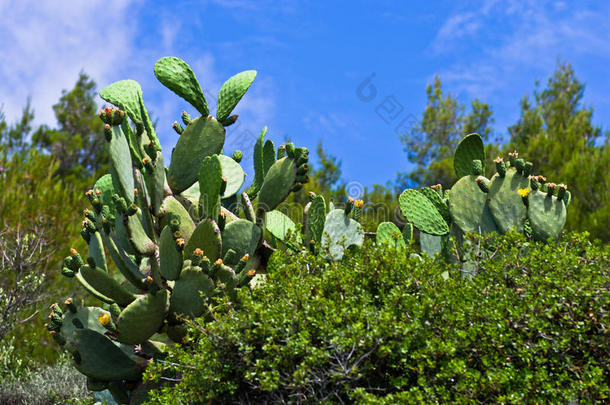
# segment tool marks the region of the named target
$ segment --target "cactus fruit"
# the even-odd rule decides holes
[[[263,245],[265,221],[272,236],[282,237],[295,225],[283,221],[279,228],[273,225],[278,213],[263,208],[280,204],[289,194],[307,181],[308,151],[290,144],[288,155],[276,161],[276,151],[272,141],[264,142],[265,129],[255,148],[255,179],[250,196],[241,194],[245,219],[241,218],[237,197],[246,177],[240,164],[242,153],[237,151],[230,157],[222,154],[226,130],[238,117],[230,114],[255,78],[256,71],[249,71],[233,76],[222,88],[219,96],[217,118],[211,117],[201,88],[189,66],[179,58],[169,57],[159,60],[155,66],[155,75],[164,85],[194,106],[203,116],[192,118],[184,112],[181,119],[185,126],[174,124],[179,136],[168,170],[164,165],[160,146],[144,105],[140,85],[133,81],[123,81],[112,84],[101,91],[102,98],[120,108],[105,108],[100,113],[111,157],[110,173],[102,176],[85,195],[93,207],[84,212],[81,234],[90,247],[87,262],[73,249],[65,260],[61,274],[74,278],[94,297],[101,301],[104,309],[94,307],[80,308],[70,299],[65,301],[65,311],[57,303],[52,306],[47,328],[56,342],[72,352],[77,369],[87,376],[91,389],[109,389],[119,402],[133,402],[147,390],[140,378],[149,360],[166,343],[181,343],[185,335],[184,318],[203,315],[214,297],[226,296],[231,300],[237,299],[237,289],[248,285],[257,272],[264,272],[270,247]]]

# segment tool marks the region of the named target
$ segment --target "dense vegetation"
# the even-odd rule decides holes
[[[482,241],[490,256],[480,261],[478,274],[472,281],[462,277],[459,268],[441,265],[437,260],[410,257],[410,253],[379,249],[370,244],[337,264],[311,253],[295,256],[275,255],[265,283],[251,292],[242,292],[239,307],[220,301],[207,317],[194,321],[188,346],[172,350],[167,358],[147,370],[150,378],[178,378],[180,385],[162,387],[155,396],[155,404],[227,402],[238,400],[247,403],[323,402],[408,403],[419,402],[564,403],[572,400],[603,401],[610,397],[610,366],[609,311],[610,247],[588,242],[586,235],[572,235],[559,243],[527,243],[523,235],[514,234]]]
[[[387,403],[410,400],[441,401],[449,400],[507,402],[604,401],[608,394],[608,282],[610,227],[609,185],[610,153],[608,132],[593,124],[593,108],[582,106],[584,87],[568,64],[560,63],[545,87],[520,101],[521,114],[504,139],[493,130],[493,108],[477,99],[468,109],[444,90],[439,77],[427,89],[428,102],[420,122],[401,137],[413,171],[398,174],[396,181],[367,188],[361,198],[366,202],[359,222],[366,231],[374,231],[382,221],[393,221],[402,228],[397,196],[406,187],[419,187],[439,183],[449,187],[456,179],[452,166],[453,150],[466,133],[477,132],[486,140],[486,168],[493,168],[492,159],[515,149],[535,161],[534,171],[569,186],[572,197],[563,240],[545,246],[514,235],[485,241],[494,256],[479,262],[479,275],[469,282],[460,277],[457,268],[414,258],[368,244],[359,252],[350,252],[342,262],[332,263],[321,257],[287,250],[288,255],[276,256],[264,287],[243,293],[233,307],[219,301],[209,315],[191,324],[192,339],[187,346],[170,351],[168,363],[159,362],[149,370],[150,376],[182,380],[180,384],[160,389],[155,400],[161,404],[182,399],[320,401],[351,401]],[[83,289],[59,276],[62,260],[70,246],[86,252],[86,245],[79,235],[80,215],[86,205],[82,196],[108,168],[109,158],[95,102],[96,84],[82,72],[72,90],[64,92],[54,108],[58,125],[33,128],[34,113],[28,101],[18,122],[8,124],[0,112],[0,273],[0,400],[17,402],[31,391],[40,404],[67,398],[85,398],[84,379],[68,367],[44,327],[47,303],[69,297],[99,306]],[[342,205],[348,196],[341,174],[341,160],[324,149],[320,141],[309,180],[299,192],[291,193],[284,203],[305,206],[311,192]],[[52,381],[56,389],[32,389],[42,381]],[[62,374],[74,384],[60,384]]]

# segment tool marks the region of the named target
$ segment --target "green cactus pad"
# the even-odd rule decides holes
[[[83,328],[96,331],[103,334],[108,330],[99,322],[98,318],[104,314],[110,315],[110,313],[98,307],[84,307],[78,309],[76,313],[68,312],[65,314],[61,328],[60,333],[67,338],[71,337],[74,331]]]
[[[265,172],[264,157],[264,139],[267,131],[267,127],[265,126],[258,137],[256,142],[254,146],[253,155],[254,174],[254,178],[253,182],[247,191],[248,194],[251,199],[254,199],[257,195],[263,183],[266,171]]]
[[[151,173],[147,173],[148,179],[148,185],[153,215],[159,215],[161,205],[166,192],[167,182],[165,168],[162,155],[159,151],[158,153],[154,162],[154,169]]]
[[[406,245],[400,230],[394,223],[390,222],[383,222],[379,224],[376,233],[376,244],[379,246],[389,246],[398,250],[406,250]]]
[[[257,73],[255,70],[249,70],[236,74],[225,82],[219,91],[217,107],[217,117],[218,121],[224,121],[231,113],[248,89],[255,78]]]
[[[204,255],[208,257],[211,261],[214,261],[220,257],[222,249],[222,243],[220,230],[216,222],[211,219],[204,219],[198,224],[186,245],[183,251],[184,259],[189,259],[193,254],[194,250],[198,248],[202,250]]]
[[[215,287],[212,280],[198,268],[187,267],[181,272],[179,280],[176,281],[170,300],[170,313],[174,313],[178,315],[185,315],[193,317],[197,317],[203,314],[205,309],[205,302],[201,295],[208,297],[212,295]]]
[[[97,299],[105,303],[110,304],[114,303],[114,300],[98,291],[92,286],[91,286],[83,276],[80,271],[75,275],[76,280],[84,287],[87,292]]]
[[[267,211],[274,210],[280,203],[284,201],[289,194],[294,184],[296,177],[296,171],[297,167],[293,159],[288,157],[284,157],[273,164],[266,175],[258,196],[258,210]]]
[[[89,245],[89,255],[94,261],[96,266],[102,270],[107,273],[108,271],[107,262],[102,239],[100,232],[95,232],[90,236]]]
[[[449,223],[451,219],[449,211],[449,208],[437,191],[429,187],[425,187],[417,190],[422,194],[434,205],[445,221],[445,222]]]
[[[172,232],[169,226],[165,226],[161,232],[159,240],[159,250],[160,272],[163,277],[168,280],[176,280],[178,277],[182,268],[183,258],[182,252],[180,251],[172,234]]]
[[[113,185],[112,177],[110,174],[106,174],[98,179],[94,185],[93,189],[97,196],[97,191],[101,192],[98,197],[101,203],[108,206],[110,211],[110,215],[114,217],[116,214],[116,209],[112,199],[112,195],[116,193],[115,189]]]
[[[456,149],[453,162],[456,175],[458,179],[468,175],[474,174],[472,160],[480,160],[483,166],[483,174],[485,169],[485,153],[482,139],[478,134],[474,133],[464,137],[459,143]]]
[[[199,83],[196,78],[194,73],[188,64],[179,58],[173,57],[165,57],[158,60],[155,65],[154,70],[155,75],[160,82],[179,96],[189,103],[199,111],[203,117],[209,116],[209,109]]]
[[[160,290],[155,295],[149,294],[139,297],[125,308],[119,316],[117,324],[119,341],[128,344],[136,344],[141,343],[146,340],[151,336],[160,328],[162,324],[169,306],[169,295],[167,290]]]
[[[222,258],[229,249],[233,249],[239,258],[247,254],[252,256],[259,244],[262,234],[261,228],[255,224],[247,220],[241,219],[237,219],[227,224],[222,232]]]
[[[473,175],[469,175],[461,178],[457,181],[451,189],[451,194],[452,198],[449,201],[449,205],[451,216],[455,224],[464,232],[477,232],[488,233],[497,232],[497,228],[490,211],[486,193],[481,191],[475,180],[479,176]]]
[[[529,180],[518,173],[515,168],[509,168],[506,172],[505,177],[501,177],[497,174],[493,176],[489,189],[489,206],[491,213],[498,228],[501,233],[505,233],[511,229],[522,232],[524,223],[527,217],[527,208],[518,192],[519,189],[524,189],[529,187]]]
[[[218,155],[212,155],[204,158],[201,164],[199,175],[199,190],[200,194],[199,199],[199,203],[203,208],[203,216],[206,218],[210,218],[216,220],[218,216],[220,208],[220,194],[222,182],[222,170],[221,161]]]
[[[420,232],[420,248],[421,252],[425,253],[431,257],[442,253],[444,247],[446,236],[431,235],[424,232]]]
[[[263,149],[263,164],[264,174],[266,175],[269,170],[275,161],[276,161],[275,148],[273,141],[270,139],[265,142]]]
[[[275,237],[280,240],[285,241],[289,233],[293,235],[300,236],[296,232],[296,226],[294,222],[287,216],[281,212],[274,210],[266,213],[265,218],[265,228]]]
[[[166,226],[172,218],[176,218],[180,222],[179,229],[180,235],[185,241],[189,240],[195,228],[195,224],[188,212],[181,203],[172,196],[169,196],[164,199],[161,209],[163,216],[162,226]]]
[[[132,161],[127,140],[120,127],[121,126],[112,126],[112,137],[109,144],[109,149],[113,186],[126,201],[129,205],[134,202],[134,179]]]
[[[102,89],[99,94],[101,98],[125,111],[128,117],[134,122],[144,122],[140,107],[140,101],[142,98],[142,92],[140,84],[133,80],[123,80],[111,84]]]
[[[79,273],[82,277],[89,285],[100,293],[112,299],[120,306],[126,306],[134,300],[135,296],[130,292],[122,287],[120,283],[107,273],[98,268],[93,268],[88,265],[83,265],[80,269]]]
[[[240,165],[230,157],[223,155],[219,156],[222,169],[222,176],[227,179],[227,183],[226,188],[224,192],[221,196],[221,198],[226,198],[230,197],[234,195],[239,191],[243,184],[245,179],[245,174]]]
[[[198,117],[189,124],[180,137],[173,152],[169,169],[168,183],[174,193],[179,193],[189,188],[198,179],[201,162],[207,156],[220,153],[222,149],[225,139],[225,128],[212,117]]]
[[[402,212],[409,222],[421,231],[434,235],[446,235],[449,231],[449,227],[435,206],[422,194],[416,190],[412,189],[406,189],[399,197],[399,204]]]
[[[148,236],[143,226],[142,211],[138,208],[137,213],[129,216],[125,215],[122,217],[124,218],[116,217],[123,220],[130,244],[138,254],[148,256],[154,255],[157,249],[156,245]]]
[[[343,209],[335,209],[327,215],[323,231],[322,240],[322,247],[328,249],[333,260],[338,261],[342,259],[345,249],[353,245],[357,246],[361,246],[364,241],[364,232],[361,225],[356,221],[346,216]]]
[[[305,238],[307,242],[312,240],[315,242],[321,242],[326,218],[326,204],[323,196],[317,195],[312,200],[308,210],[305,226]]]
[[[402,231],[403,240],[404,240],[407,245],[408,245],[412,242],[413,238],[413,225],[409,223],[406,223]]]
[[[141,376],[141,371],[139,365],[134,361],[107,337],[93,330],[87,329],[80,329],[75,331],[71,338],[71,344],[78,355],[75,360],[75,367],[82,373],[89,377],[106,381],[133,380],[138,380]]]
[[[565,224],[566,218],[566,208],[564,202],[558,199],[554,196],[549,196],[544,192],[537,190],[532,190],[528,196],[528,205],[527,212],[534,238],[541,241],[545,241],[549,238],[558,239]]]

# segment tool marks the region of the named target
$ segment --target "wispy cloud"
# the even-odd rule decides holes
[[[55,122],[51,106],[58,100],[62,89],[71,88],[77,79],[79,71],[83,69],[98,81],[104,81],[110,72],[114,71],[131,52],[133,45],[129,39],[136,27],[125,10],[136,1],[108,0],[92,0],[84,2],[42,2],[30,0],[17,1],[0,1],[0,13],[2,20],[0,27],[0,51],[3,61],[0,65],[0,101],[8,120],[15,120],[19,115],[27,97],[31,95],[37,121],[51,124]]]
[[[484,7],[479,7],[479,3],[467,9],[458,10],[448,16],[431,45],[432,51],[447,55],[461,53],[465,55],[439,72],[444,80],[454,89],[471,97],[487,98],[497,96],[511,84],[511,79],[527,71],[546,75],[558,57],[567,58],[587,56],[606,63],[610,60],[610,44],[606,39],[610,37],[610,25],[608,21],[610,6],[598,3],[594,10],[583,2],[570,6],[560,1],[530,1],[486,2]]]

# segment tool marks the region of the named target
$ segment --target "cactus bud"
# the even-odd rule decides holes
[[[277,156],[277,160],[281,159],[282,158],[286,155],[286,149],[285,145],[281,145],[278,147]]]
[[[102,220],[102,227],[104,231],[106,234],[110,234],[111,230],[111,225],[109,220],[107,219],[109,218],[104,217]]]
[[[199,266],[202,260],[204,255],[203,251],[199,248],[196,248],[193,253],[191,261],[193,266]]]
[[[172,232],[176,232],[179,231],[180,223],[180,219],[179,221],[178,217],[174,217],[169,221],[169,225]]]
[[[528,187],[527,187],[523,189],[518,189],[518,192],[519,194],[522,198],[523,203],[527,206],[528,206],[528,196],[530,192],[530,188]]]
[[[70,251],[72,259],[71,263],[70,264],[72,265],[71,269],[76,271],[85,263],[80,255],[76,250],[72,248]]]
[[[525,162],[522,173],[524,177],[526,177],[530,176],[533,165],[533,163],[531,162]]]
[[[227,264],[231,265],[238,262],[238,257],[236,252],[232,249],[228,249],[226,253],[225,254],[224,258],[222,261]]]
[[[92,221],[95,221],[95,216],[93,212],[88,209],[84,209],[84,211],[83,212],[85,217]]]
[[[293,143],[289,142],[285,144],[285,147],[286,153],[289,158],[294,158],[295,156],[295,147]]]
[[[435,190],[442,198],[443,195],[443,191],[442,186],[441,184],[437,184],[430,187]]]
[[[352,210],[354,206],[354,200],[352,197],[348,197],[348,199],[345,205],[344,210],[345,215],[349,215],[349,214]]]
[[[295,193],[299,192],[302,189],[303,185],[304,184],[298,183],[297,183],[291,188],[291,192]]]
[[[68,309],[71,313],[75,313],[77,312],[77,308],[73,301],[74,300],[70,297],[71,298],[67,298],[64,303],[67,307]]]
[[[75,276],[75,272],[72,270],[66,267],[63,267],[61,273],[64,276],[69,278],[73,278]]]
[[[177,134],[180,135],[183,133],[184,129],[177,121],[174,121],[173,125],[172,123],[172,127]]]
[[[297,174],[298,176],[307,175],[308,172],[310,168],[308,164],[304,164],[300,166],[298,166],[297,170]]]
[[[557,198],[562,201],[565,197],[567,189],[567,186],[564,184],[560,184],[557,186],[558,188]]]
[[[127,216],[131,216],[137,213],[139,208],[138,207],[135,203],[131,203],[125,212]]]
[[[217,224],[221,233],[224,229],[226,224],[226,215],[225,213],[221,211],[218,217],[218,222]]]
[[[297,174],[296,178],[295,179],[296,183],[306,184],[309,180],[309,176],[307,174],[299,175]]]
[[[80,233],[82,237],[85,241],[87,243],[91,242],[90,241],[90,235],[89,231],[85,228],[84,228],[82,229],[81,229]]]
[[[482,175],[483,173],[483,166],[481,160],[477,159],[473,159],[475,160],[472,160],[472,174],[477,175]]]
[[[538,180],[537,176],[531,175],[529,177],[530,182],[530,186],[533,190],[537,190],[540,188],[540,184]]]
[[[89,256],[88,258],[87,256],[87,263],[90,267],[94,268],[96,267],[96,263],[93,257]]]
[[[237,150],[233,152],[232,158],[235,162],[240,163],[243,157],[243,155],[242,151],[238,150]]]
[[[177,238],[176,241],[177,246],[181,249],[183,248],[185,244],[185,240],[182,238]]]
[[[486,178],[482,176],[478,176],[475,180],[480,189],[485,193],[488,193],[489,191],[489,187],[490,181]]]
[[[109,124],[105,124],[104,127],[104,134],[105,138],[109,143],[112,139],[112,132],[111,127]]]
[[[516,159],[515,162],[515,167],[518,173],[523,174],[524,166],[525,168],[525,163],[524,159]]]
[[[228,180],[225,176],[222,176],[221,179],[220,192],[221,196],[226,190],[226,188]]]
[[[199,265],[204,273],[210,275],[211,264],[209,258],[206,257],[208,256],[203,256],[200,261]]]
[[[232,125],[237,121],[238,117],[238,115],[232,115],[228,117],[223,121],[220,123],[225,127],[227,127]]]
[[[184,124],[184,125],[188,126],[191,122],[191,118],[189,114],[185,111],[183,111],[181,115],[181,118]]]
[[[556,185],[555,183],[547,183],[547,196],[551,197],[552,196],[553,196]]]
[[[505,177],[506,171],[506,166],[502,158],[501,157],[497,157],[494,161],[494,162],[496,166],[496,170],[499,176],[501,177]]]
[[[150,142],[144,146],[145,151],[148,155],[152,157],[156,157],[157,150],[154,142],[152,141]]]
[[[511,167],[515,167],[516,166],[516,162],[518,158],[518,153],[519,152],[515,151],[511,153],[509,153],[509,162]]]

